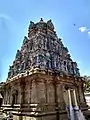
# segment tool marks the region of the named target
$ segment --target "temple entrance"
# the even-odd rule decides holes
[[[65,88],[64,93],[64,99],[66,104],[66,108],[68,116],[68,119],[71,120],[86,120],[82,112],[79,108],[77,102],[76,94],[74,89],[68,89],[66,90]]]
[[[68,113],[68,119],[75,120],[75,114],[74,109],[76,105],[77,107],[77,103],[75,91],[74,89],[65,89],[64,92],[64,98],[66,105],[67,115]]]
[[[64,95],[64,99],[66,104],[66,106],[71,106],[75,107],[77,104],[76,94],[74,89],[67,89],[69,90],[64,90],[63,95]]]

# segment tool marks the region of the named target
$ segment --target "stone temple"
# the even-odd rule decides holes
[[[42,18],[39,22],[35,23],[31,21],[28,30],[28,37],[25,36],[23,42],[21,49],[17,51],[15,59],[10,67],[7,80],[4,86],[3,101],[2,107],[4,112],[8,112],[8,111],[13,113],[13,120],[67,120],[72,117],[72,113],[73,114],[75,110],[74,108],[78,106],[79,109],[84,113],[83,111],[87,110],[87,107],[84,95],[83,85],[84,81],[82,77],[80,77],[79,68],[77,67],[77,63],[72,60],[68,51],[67,47],[64,46],[61,39],[57,36],[54,26],[51,20],[44,22]],[[70,119],[73,120],[75,119]]]

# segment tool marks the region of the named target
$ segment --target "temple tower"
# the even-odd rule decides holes
[[[8,111],[8,107],[11,107],[11,109],[13,113],[13,119],[16,120],[33,120],[31,119],[38,120],[67,120],[70,116],[68,110],[67,111],[68,106],[78,106],[82,108],[83,110],[86,106],[86,102],[84,97],[83,88],[83,79],[80,75],[79,70],[77,66],[77,63],[72,60],[68,51],[67,47],[64,47],[64,46],[61,39],[57,36],[55,29],[54,31],[54,26],[51,20],[44,22],[42,18],[39,22],[35,23],[31,21],[28,30],[28,37],[25,36],[23,42],[23,46],[22,44],[21,50],[17,50],[16,56],[15,59],[10,67],[7,80],[5,85],[4,98],[3,104],[4,110],[4,111]],[[4,107],[7,106],[7,108]]]

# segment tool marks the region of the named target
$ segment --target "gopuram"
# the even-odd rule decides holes
[[[35,23],[31,21],[28,30],[28,37],[25,36],[23,42],[21,49],[17,51],[15,59],[10,67],[8,74],[8,77],[4,86],[3,105],[2,103],[3,111],[6,112],[11,111],[13,115],[13,120],[69,120],[67,119],[74,120],[71,115],[75,116],[74,112],[76,107],[82,111],[82,112],[88,109],[87,108],[87,107],[84,95],[84,91],[83,87],[84,79],[80,76],[79,69],[77,66],[77,63],[72,60],[67,48],[63,45],[62,40],[58,37],[54,28],[54,26],[51,20],[44,22],[42,18],[39,22]]]

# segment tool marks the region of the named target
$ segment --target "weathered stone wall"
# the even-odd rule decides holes
[[[22,120],[28,119],[45,120],[47,119],[56,120],[56,115],[54,118],[53,116],[55,115],[51,115],[50,117],[50,114],[54,112],[54,113],[58,111],[61,112],[66,110],[66,108],[69,104],[68,98],[68,92],[65,93],[67,94],[66,96],[64,93],[64,92],[66,88],[66,92],[68,87],[68,89],[74,89],[76,92],[77,99],[78,105],[82,102],[82,103],[84,102],[85,104],[84,97],[85,96],[81,96],[80,98],[80,94],[83,95],[83,92],[80,84],[75,85],[77,82],[77,80],[75,84],[75,81],[71,78],[62,77],[56,76],[56,77],[52,75],[48,74],[45,74],[37,73],[30,76],[22,77],[18,79],[15,81],[11,82],[8,84],[6,84],[6,95],[4,99],[8,102],[5,102],[6,105],[7,103],[10,104],[12,107],[12,103],[14,102],[13,107],[16,103],[16,105],[20,104],[21,105],[21,109],[19,110],[23,109],[26,115],[27,116],[28,116],[27,113],[28,111],[31,115],[31,113],[33,110],[38,111],[35,113],[41,114],[42,117],[26,117],[22,115]],[[60,113],[60,116],[62,120],[66,120],[67,118],[67,113]],[[14,120],[20,120],[21,118],[19,116],[17,117],[14,116]],[[13,94],[15,98],[16,99],[18,100],[13,101]],[[45,116],[42,115],[45,114],[49,114]],[[58,110],[55,109],[58,108]],[[9,94],[8,92],[9,89]],[[70,98],[73,99],[75,98]],[[22,113],[23,115],[23,112]]]
[[[18,116],[14,115],[13,118],[13,120],[57,120],[57,116],[55,115],[51,115],[39,117],[35,117],[25,116]],[[67,120],[67,114],[60,114],[59,117],[60,120]]]
[[[14,96],[16,100],[13,102],[16,104],[22,104],[20,103],[27,104],[33,103],[36,104],[40,104],[45,103],[43,104],[47,103],[46,104],[58,102],[59,103],[65,103],[63,92],[64,92],[64,87],[63,89],[65,83],[60,82],[61,80],[58,82],[55,81],[54,78],[46,75],[45,77],[45,75],[41,77],[41,76],[34,75],[34,77],[32,77],[32,78],[28,76],[29,77],[24,78],[11,82],[10,83],[6,85],[4,99],[4,104],[12,104],[13,99],[13,95],[16,95]],[[76,91],[77,98],[78,104],[79,102],[84,103],[85,101],[83,93],[82,87],[79,86],[78,88],[76,85],[76,88],[74,87]],[[57,99],[56,101],[54,100]],[[56,94],[56,96],[54,95]],[[55,92],[56,90],[56,93]]]

